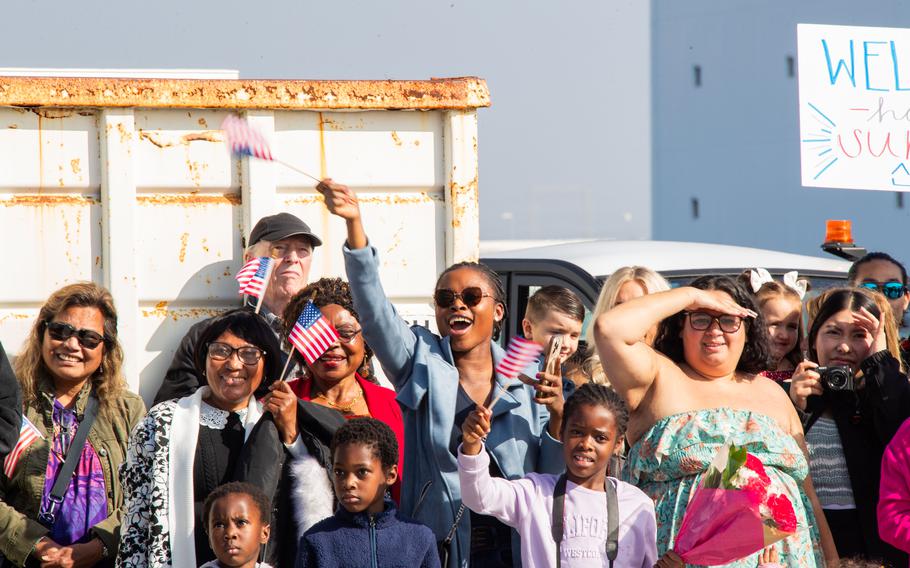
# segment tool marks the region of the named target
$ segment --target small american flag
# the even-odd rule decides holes
[[[310,365],[324,354],[339,338],[335,329],[323,316],[320,311],[311,300],[306,305],[290,333],[288,339],[301,353]]]
[[[537,360],[543,351],[543,346],[535,342],[515,336],[510,341],[505,356],[496,367],[496,372],[510,379],[516,377],[531,363]]]
[[[271,260],[269,257],[259,257],[248,261],[235,276],[240,286],[239,294],[247,294],[255,297],[260,298],[266,285],[270,270]]]
[[[226,117],[221,125],[226,137],[226,142],[232,153],[236,155],[247,155],[266,160],[274,160],[268,142],[262,134],[241,117],[231,114]]]
[[[3,464],[3,472],[8,479],[12,477],[18,462],[23,452],[36,440],[44,437],[40,432],[27,417],[23,416],[19,436],[17,443],[11,452],[5,458]]]

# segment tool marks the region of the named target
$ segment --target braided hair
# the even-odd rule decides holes
[[[385,423],[374,418],[367,417],[351,418],[335,432],[331,442],[331,453],[333,457],[336,449],[342,446],[350,444],[360,444],[369,448],[374,456],[380,460],[384,469],[398,464],[398,444],[392,429]]]
[[[499,274],[492,268],[482,263],[469,261],[464,261],[452,265],[445,269],[438,278],[434,289],[438,289],[441,281],[447,274],[463,268],[467,268],[475,271],[483,277],[491,288],[493,292],[493,298],[496,303],[502,306],[503,312],[503,318],[498,321],[494,321],[492,339],[497,341],[500,335],[503,323],[507,318],[508,312],[507,308],[505,287]]]
[[[609,386],[590,382],[584,384],[571,394],[564,404],[562,428],[564,430],[574,413],[582,406],[602,406],[612,413],[616,422],[617,438],[624,437],[629,419],[629,410],[627,405],[617,393]]]

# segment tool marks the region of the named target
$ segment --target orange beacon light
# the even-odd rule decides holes
[[[866,249],[861,247],[857,247],[853,241],[852,232],[852,224],[850,220],[826,220],[825,240],[821,247],[824,251],[849,261],[854,262],[866,254]]]

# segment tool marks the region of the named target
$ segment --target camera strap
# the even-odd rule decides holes
[[[79,425],[67,451],[64,462],[58,472],[48,498],[47,508],[38,515],[38,521],[48,529],[53,527],[58,513],[80,457],[89,433],[98,412],[98,400],[93,393],[87,402],[82,420]]]

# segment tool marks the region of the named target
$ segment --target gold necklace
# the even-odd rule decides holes
[[[355,405],[363,398],[363,388],[358,385],[359,391],[353,398],[349,400],[347,404],[333,402],[326,397],[324,393],[320,393],[314,397],[324,400],[327,405],[339,411],[344,414],[351,414]]]

